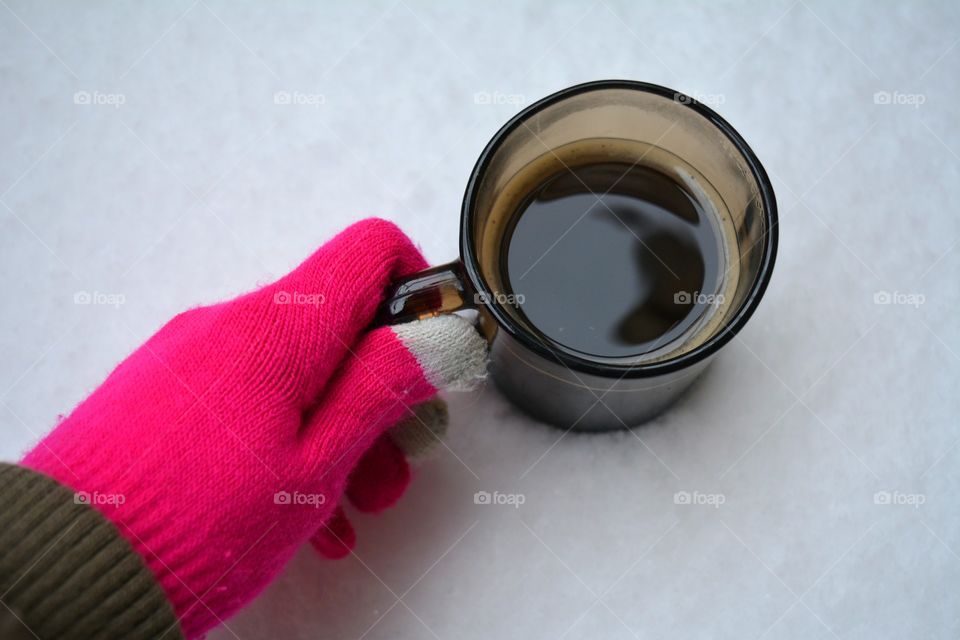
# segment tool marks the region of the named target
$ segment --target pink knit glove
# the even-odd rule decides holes
[[[337,555],[336,543],[351,532],[337,505],[364,453],[360,482],[351,497],[371,510],[391,502],[405,483],[406,466],[393,444],[380,436],[415,404],[431,398],[441,386],[466,385],[483,375],[485,344],[463,318],[447,316],[365,332],[390,280],[425,267],[424,259],[399,229],[387,221],[371,219],[352,226],[318,250],[298,268],[275,283],[226,303],[193,309],[175,317],[115,369],[106,381],[28,455],[22,464],[49,475],[85,496],[116,525],[152,570],[172,603],[186,637],[198,637],[238,610],[268,584],[303,541],[313,538],[318,549]],[[387,486],[378,493],[378,478]]]

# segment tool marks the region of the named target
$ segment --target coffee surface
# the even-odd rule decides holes
[[[709,309],[722,276],[721,239],[716,224],[681,185],[657,170],[624,162],[608,162],[561,170],[537,187],[514,214],[500,260],[508,290],[516,296],[518,310],[544,339],[586,355],[614,358],[640,355],[659,349],[682,337]]]

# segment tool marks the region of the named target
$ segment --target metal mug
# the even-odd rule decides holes
[[[406,277],[394,285],[380,311],[378,322],[388,324],[471,308],[479,312],[478,327],[490,343],[490,373],[496,385],[515,405],[537,419],[565,429],[592,431],[633,427],[659,414],[680,396],[743,326],[757,307],[771,277],[777,249],[777,214],[774,192],[766,172],[743,138],[713,110],[681,93],[657,85],[627,80],[602,80],[566,88],[531,105],[507,122],[486,146],[471,173],[462,204],[459,260]],[[601,358],[557,348],[514,312],[509,293],[504,290],[499,250],[508,226],[506,217],[516,212],[503,204],[511,193],[511,181],[521,169],[545,154],[579,140],[601,137],[640,142],[664,157],[680,158],[697,172],[699,181],[726,213],[728,251],[724,255],[729,298],[711,320],[658,357]],[[668,163],[658,169],[671,171]]]

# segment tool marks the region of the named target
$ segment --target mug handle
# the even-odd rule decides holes
[[[378,326],[391,325],[426,318],[475,306],[469,294],[462,263],[459,259],[451,262],[433,267],[403,277],[392,283],[388,289],[386,297],[379,307],[373,325]]]

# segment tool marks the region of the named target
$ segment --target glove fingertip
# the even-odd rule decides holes
[[[361,459],[351,476],[347,489],[347,495],[353,505],[360,511],[372,513],[381,511],[395,504],[407,489],[411,479],[410,468],[402,451],[389,437],[381,437]]]
[[[323,523],[310,540],[312,546],[320,555],[329,559],[340,559],[350,554],[356,546],[356,533],[342,507],[338,507],[327,521]]]
[[[474,390],[486,377],[487,343],[469,320],[454,314],[445,314],[429,318],[391,326],[393,331],[417,360],[426,378],[434,388],[458,391]]]
[[[435,397],[412,408],[413,414],[394,425],[388,432],[391,439],[403,452],[408,460],[417,461],[424,459],[436,446],[446,434],[449,418],[447,403],[439,397]]]

